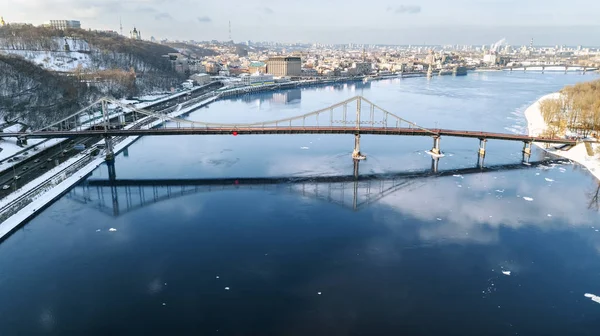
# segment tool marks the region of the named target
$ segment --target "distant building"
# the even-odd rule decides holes
[[[356,75],[366,75],[371,73],[372,69],[372,64],[369,62],[355,62],[353,65],[354,71]]]
[[[497,65],[497,60],[498,58],[496,54],[492,53],[490,54],[485,54],[483,58],[483,63],[487,64],[488,65]]]
[[[274,80],[273,75],[269,74],[253,73],[255,74],[249,75],[243,75],[241,76],[241,80],[244,85],[257,85],[274,84]]]
[[[248,72],[251,73],[255,73],[257,72],[262,73],[266,73],[267,71],[267,65],[263,62],[258,61],[254,62],[251,62],[248,67]]]
[[[278,56],[276,57],[270,57],[267,62],[267,73],[279,77],[284,77],[288,76],[293,77],[301,76],[301,57],[285,56]]]
[[[49,27],[59,30],[74,29],[81,29],[81,25],[80,21],[76,20],[50,20],[48,23]]]
[[[241,57],[245,57],[248,56],[248,50],[242,46],[241,45],[237,45],[236,48],[236,52],[237,56]]]
[[[190,90],[192,89],[194,85],[194,81],[189,79],[182,83],[182,85],[183,89]]]
[[[133,31],[130,32],[130,38],[136,40],[140,40],[142,39],[141,35],[141,31],[138,31],[136,27],[134,27]]]
[[[198,85],[203,85],[208,83],[211,81],[211,77],[209,74],[203,73],[201,74],[195,74],[191,76],[190,75],[190,79]]]

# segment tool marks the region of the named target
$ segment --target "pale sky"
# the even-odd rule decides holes
[[[146,39],[150,37],[175,39],[224,40],[228,39],[228,21],[232,22],[232,36],[235,41],[271,41],[292,42],[402,44],[490,44],[504,37],[513,45],[528,44],[531,37],[537,45],[600,45],[600,1],[596,0],[399,0],[231,0],[225,1],[203,0],[0,0],[0,14],[8,22],[28,22],[39,24],[51,19],[70,19],[81,20],[83,28],[119,30],[119,17],[122,17],[124,32],[129,32],[135,24]]]

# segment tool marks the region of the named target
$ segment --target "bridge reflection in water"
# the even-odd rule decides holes
[[[110,216],[117,217],[160,202],[198,193],[239,190],[256,190],[290,194],[313,198],[336,204],[351,210],[357,211],[399,190],[409,188],[416,182],[420,180],[456,175],[465,175],[525,169],[541,164],[563,163],[565,160],[544,160],[528,164],[518,163],[483,167],[479,161],[476,167],[439,171],[437,167],[438,159],[433,159],[431,170],[411,171],[395,173],[359,175],[360,160],[354,160],[354,175],[326,176],[302,176],[254,178],[169,179],[117,179],[113,164],[108,165],[110,179],[89,179],[72,189],[66,196],[67,198],[90,206]]]

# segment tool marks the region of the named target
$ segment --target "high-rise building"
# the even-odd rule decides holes
[[[51,20],[46,24],[48,25],[52,28],[59,30],[74,29],[80,29],[81,25],[80,21],[76,20]]]
[[[275,57],[270,57],[267,62],[267,73],[280,77],[285,77],[287,76],[292,77],[301,76],[301,57],[287,56],[277,56]]]

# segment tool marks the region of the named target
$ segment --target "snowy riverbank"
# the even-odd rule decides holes
[[[74,185],[84,178],[104,162],[105,160],[102,155],[92,159],[83,166],[77,169],[77,172],[69,176],[66,173],[71,167],[84,158],[91,155],[89,150],[87,153],[81,153],[66,161],[30,182],[15,192],[0,200],[0,209],[8,212],[10,207],[15,206],[21,201],[27,204],[19,209],[16,213],[4,221],[0,223],[0,239],[7,235],[22,223],[31,218],[69,190]],[[202,100],[185,108],[179,108],[175,111],[168,114],[168,116],[174,118],[193,111],[209,104],[220,98],[217,96],[207,97],[212,94],[206,94]],[[137,140],[138,137],[128,137],[114,146],[114,153],[117,154]],[[51,187],[42,190],[34,195],[29,195],[45,183],[55,179],[57,183]],[[152,128],[158,126],[164,122],[161,120],[155,120],[143,128]],[[125,127],[126,129],[134,126],[133,124]],[[143,122],[145,118],[138,121]]]
[[[579,144],[567,151],[560,150],[553,147],[546,149],[543,143],[536,143],[534,144],[550,153],[572,160],[584,166],[600,181],[600,155],[596,154],[593,156],[588,155],[584,142]],[[560,93],[552,93],[542,97],[526,109],[525,114],[524,112],[528,125],[528,131],[530,136],[539,136],[547,127],[540,110],[540,103],[547,99],[557,98]],[[598,144],[593,144],[594,151],[598,148]]]

